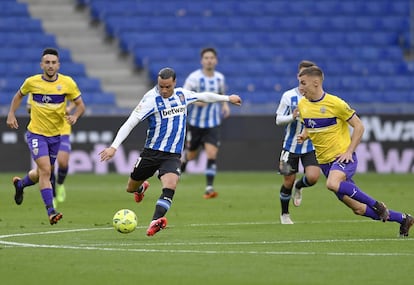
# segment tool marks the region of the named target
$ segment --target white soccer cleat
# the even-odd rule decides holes
[[[290,217],[290,215],[285,213],[285,214],[280,215],[280,218],[281,224],[289,225],[290,224],[294,224]]]
[[[302,189],[300,189],[296,188],[297,181],[295,181],[293,189],[293,193],[292,198],[293,196],[293,202],[294,206],[299,207],[301,205],[302,199]]]

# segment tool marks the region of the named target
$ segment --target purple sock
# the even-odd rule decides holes
[[[389,217],[388,221],[391,221],[395,222],[402,223],[404,214],[400,212],[392,211],[394,210],[389,210]]]
[[[339,194],[346,195],[350,197],[355,200],[367,205],[367,206],[372,207],[375,205],[376,201],[357,187],[355,184],[345,181],[344,181],[340,183],[340,185],[338,191]]]
[[[378,216],[373,209],[367,206],[366,211],[364,214],[364,216],[369,217],[374,220],[379,220],[379,217]]]
[[[62,169],[64,168],[59,168],[58,170],[58,174],[57,183],[59,184],[63,184],[67,175],[68,171],[68,168]]]
[[[402,213],[391,210],[389,210],[389,217],[388,221],[402,223],[403,218],[403,214]],[[372,208],[369,207],[368,206],[364,215],[365,216],[369,217],[375,220],[379,220],[379,218],[378,216]]]
[[[20,182],[18,186],[22,188],[33,185],[36,183],[32,181],[29,177],[29,175],[27,175],[22,179],[21,178]]]
[[[55,211],[54,207],[53,206],[53,190],[50,188],[44,188],[46,189],[42,189],[40,192],[47,210],[48,214],[49,215]]]

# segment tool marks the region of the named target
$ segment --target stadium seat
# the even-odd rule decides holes
[[[38,19],[34,19],[26,17],[18,17],[2,16],[0,19],[0,32],[13,32],[20,33],[25,32],[23,33],[32,32],[42,32],[42,25],[40,20]]]
[[[296,75],[298,63],[304,59],[313,60],[325,70],[325,83],[331,90],[343,92],[354,102],[364,102],[376,99],[375,92],[382,94],[391,88],[397,88],[396,92],[401,92],[412,87],[409,82],[414,74],[414,66],[404,61],[403,50],[400,45],[403,36],[406,49],[410,45],[409,30],[409,1],[357,1],[322,0],[311,2],[304,0],[291,1],[285,0],[276,1],[254,0],[241,1],[232,0],[222,1],[211,5],[204,1],[185,2],[177,0],[169,1],[160,6],[149,0],[134,1],[80,0],[91,2],[91,14],[106,23],[108,32],[112,36],[117,37],[122,50],[132,53],[137,67],[148,67],[152,80],[156,79],[159,68],[169,65],[176,68],[180,84],[187,74],[198,67],[199,52],[202,47],[211,46],[217,48],[219,55],[219,70],[225,74],[230,89],[238,93],[255,91],[263,94],[280,91],[297,85]],[[358,96],[361,92],[372,88],[372,94],[363,93],[370,96]],[[396,76],[395,82],[390,82],[389,76]],[[268,97],[260,94],[258,101]]]
[[[99,101],[90,103],[97,104],[115,105],[115,99],[113,94],[102,92],[101,86],[99,80],[88,78],[83,64],[73,62],[69,50],[58,46],[55,36],[44,32],[40,18],[31,18],[28,8],[28,4],[18,2],[14,0],[2,0],[0,3],[0,40],[2,44],[0,48],[0,105],[9,105],[12,97],[27,77],[42,72],[39,64],[41,56],[40,55],[41,50],[47,47],[57,47],[59,50],[59,57],[61,64],[60,72],[71,76],[77,81],[82,92],[93,92],[102,96],[95,96],[91,97]]]

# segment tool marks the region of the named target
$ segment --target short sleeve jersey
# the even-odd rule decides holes
[[[52,81],[48,81],[40,74],[26,78],[19,91],[24,95],[32,94],[30,121],[27,129],[33,133],[50,137],[62,134],[62,130],[65,123],[64,117],[66,109],[66,100],[72,101],[78,98],[81,94],[77,85],[71,77],[59,74],[56,80]]]
[[[347,122],[356,112],[344,101],[338,97],[330,94],[325,93],[321,99],[316,101],[310,101],[306,99],[300,100],[298,107],[299,108],[300,116],[307,130],[309,137],[312,141],[315,148],[318,162],[322,164],[333,162],[337,156],[345,152],[350,144],[350,130]]]
[[[211,92],[219,94],[225,94],[225,78],[223,74],[215,70],[213,77],[206,77],[200,68],[190,74],[186,79],[183,87],[186,89],[197,92]],[[193,126],[201,128],[210,128],[215,127],[221,124],[222,119],[221,114],[221,109],[222,103],[218,102],[210,103],[203,106],[199,106],[195,104],[189,107],[188,118],[188,123]]]
[[[64,120],[64,124],[61,133],[61,135],[69,135],[71,134],[72,126],[66,121],[68,120]],[[31,109],[32,102],[33,101],[31,92],[27,97],[27,106],[30,106]]]

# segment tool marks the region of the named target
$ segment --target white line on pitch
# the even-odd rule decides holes
[[[46,245],[23,243],[0,241],[0,244],[5,244],[5,245],[21,247],[42,248],[70,249],[81,250],[109,251],[135,252],[150,253],[182,253],[205,254],[224,254],[222,253],[231,254],[266,255],[316,255],[349,256],[414,256],[414,253],[373,253],[375,252],[367,253],[360,253],[338,252],[306,252],[280,251],[229,251],[203,250],[189,250],[157,249],[139,248],[131,249],[100,247],[87,246],[85,247],[62,245]]]

